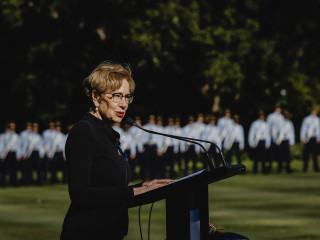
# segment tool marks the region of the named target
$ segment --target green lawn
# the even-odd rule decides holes
[[[301,161],[294,161],[294,174],[282,174],[272,173],[268,175],[259,174],[255,175],[250,172],[211,184],[209,188],[209,216],[215,226],[224,230],[242,234],[252,239],[265,240],[269,239],[278,240],[320,240],[320,173],[315,173],[310,170],[308,173],[301,173]],[[6,240],[44,240],[59,239],[62,222],[68,207],[69,199],[66,185],[52,185],[37,187],[0,188],[0,240]],[[154,204],[151,217],[150,240],[165,239],[165,201],[159,201]],[[129,233],[126,240],[140,239],[138,216],[138,207],[129,210],[130,218]],[[141,217],[143,238],[147,239],[149,212],[151,204],[141,207]],[[250,171],[251,161],[243,162]]]

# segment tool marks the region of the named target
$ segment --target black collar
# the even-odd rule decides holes
[[[90,113],[88,113],[83,117],[85,118],[92,122],[99,128],[107,135],[113,140],[117,147],[120,143],[120,134],[112,128],[112,124],[109,122],[104,121],[96,117]]]

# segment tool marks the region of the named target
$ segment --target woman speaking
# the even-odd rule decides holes
[[[103,62],[95,68],[91,74],[84,81],[84,89],[90,103],[90,110],[74,126],[68,136],[65,149],[68,166],[68,186],[71,203],[65,217],[60,238],[62,240],[93,240],[122,239],[127,235],[128,227],[128,203],[133,200],[135,196],[166,185],[173,180],[155,180],[143,185],[139,184],[131,186],[128,185],[131,177],[130,167],[119,145],[120,134],[111,128],[114,123],[120,123],[124,117],[129,105],[133,100],[133,93],[135,84],[131,76],[131,71],[129,67],[108,62]]]

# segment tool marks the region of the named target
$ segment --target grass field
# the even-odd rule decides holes
[[[209,214],[211,221],[217,228],[221,228],[225,231],[240,233],[251,239],[266,240],[320,240],[320,174],[310,171],[306,173],[301,172],[302,167],[300,161],[296,160],[293,164],[295,172],[291,174],[282,174],[272,173],[268,175],[259,174],[255,175],[250,172],[214,183],[209,186]],[[66,185],[59,184],[37,187],[9,187],[0,189],[0,240],[58,240],[63,219],[68,207],[69,199]],[[150,232],[150,240],[164,240],[166,236],[165,231],[165,201],[158,201],[154,205],[152,210]],[[140,239],[138,216],[138,207],[129,209],[130,220],[129,233],[126,240]],[[148,239],[148,223],[151,204],[141,207],[141,220],[144,239]],[[245,161],[246,168],[251,169],[251,161]]]

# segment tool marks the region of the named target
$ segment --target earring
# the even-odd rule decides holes
[[[98,112],[98,107],[96,107],[95,110],[95,112]]]

